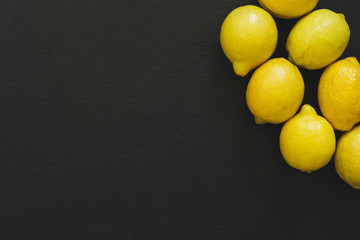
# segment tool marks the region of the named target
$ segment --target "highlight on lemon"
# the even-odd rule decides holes
[[[310,173],[310,172],[318,170],[328,164],[334,154],[336,145],[336,140],[334,131],[330,123],[324,118],[318,115],[314,109],[309,105],[305,104],[299,113],[284,124],[280,134],[280,150],[286,162],[292,167],[301,171]]]
[[[284,122],[293,116],[297,111],[303,101],[304,91],[304,82],[301,73],[295,65],[283,58],[276,58],[268,61],[259,67],[253,74],[247,86],[246,97],[247,105],[249,109],[254,116],[257,124],[271,123],[276,124]]]
[[[291,19],[298,18],[312,11],[316,6],[319,0],[258,0],[259,4],[270,13],[274,16],[280,18],[287,19]]]
[[[278,33],[276,23],[270,14],[262,8],[252,5],[247,5],[235,9],[227,16],[223,23],[221,28],[220,39],[221,45],[224,53],[233,65],[234,70],[236,74],[243,77],[247,75],[249,71],[257,67],[266,61],[274,53],[278,39]]]
[[[343,14],[339,14],[327,9],[321,9],[310,13],[298,21],[291,31],[287,39],[286,48],[289,54],[289,60],[301,67],[311,70],[320,69],[325,67],[337,60],[344,52],[348,44],[350,37],[350,29]]]
[[[325,117],[333,126],[337,130],[344,131],[348,131],[352,129],[354,125],[360,121],[360,65],[358,61],[355,57],[350,57],[338,61],[329,66],[323,73],[320,79],[318,89],[318,100],[321,111]]]
[[[342,135],[338,141],[337,148],[334,159],[335,159],[335,168],[339,176],[347,183],[354,188],[360,189],[360,125],[350,131]]]

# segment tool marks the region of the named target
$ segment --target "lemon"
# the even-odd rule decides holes
[[[289,53],[289,59],[297,65],[305,68],[311,70],[324,68],[338,59],[347,47],[350,37],[350,29],[345,19],[344,15],[336,13],[327,9],[321,9],[310,13],[298,21],[291,31],[287,39],[286,48]]]
[[[284,122],[290,118],[296,113],[302,102],[304,94],[304,82],[301,73],[295,65],[283,58],[276,58],[268,61],[259,67],[252,76],[248,84],[246,94],[246,100],[250,111],[255,116],[255,120],[257,124],[272,123],[276,124]]]
[[[292,167],[301,171],[310,173],[323,167],[330,161],[335,151],[336,141],[334,130],[329,122],[324,118],[318,115],[314,109],[309,105],[305,104],[299,113],[285,123],[281,131],[280,138],[280,150],[286,162]]]
[[[335,167],[338,174],[344,181],[356,189],[360,189],[360,126],[359,126],[341,136],[338,142],[336,151],[334,159],[335,161]]]
[[[319,0],[258,0],[258,1],[262,7],[268,11],[274,16],[280,18],[287,19],[291,19],[300,17],[313,10],[317,4]]]
[[[247,5],[235,9],[227,16],[223,23],[221,28],[220,39],[221,45],[224,52],[228,59],[232,62],[235,73],[240,76],[246,76],[249,71],[257,67],[268,59],[274,52],[277,44],[278,34],[276,23],[270,14],[261,8],[251,5]]]
[[[336,130],[345,131],[351,130],[356,123],[360,121],[360,65],[355,57],[350,57],[336,62],[329,66],[323,73],[319,82],[318,91],[318,99],[320,108],[322,113],[325,117],[333,126]]]

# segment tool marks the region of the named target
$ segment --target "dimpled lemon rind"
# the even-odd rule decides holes
[[[316,6],[319,0],[258,0],[261,6],[269,12],[274,16],[279,18],[288,19],[292,19],[300,17],[308,13],[313,10]]]
[[[295,65],[283,58],[276,58],[268,61],[259,67],[253,74],[248,84],[246,94],[246,99],[248,108],[254,116],[257,124],[269,123],[278,124],[284,122],[290,118],[296,113],[302,102],[304,94],[304,82],[301,73]]]
[[[350,57],[345,59],[337,61],[331,65],[325,70],[320,79],[318,89],[318,99],[320,108],[322,113],[329,122],[333,125],[334,129],[342,131],[348,131],[352,129],[354,125],[360,121],[360,65],[355,57]]]
[[[360,189],[360,126],[355,127],[355,128],[341,136],[338,142],[337,148],[334,159],[335,161],[335,168],[339,176],[347,183],[351,186],[357,189]]]
[[[310,172],[315,171],[325,166],[331,159],[335,151],[336,141],[334,130],[329,122],[324,118],[318,115],[314,109],[309,105],[305,104],[302,108],[300,112],[284,124],[280,136],[280,150],[286,162],[292,167],[301,171],[310,173]]]
[[[249,71],[257,67],[266,61],[274,52],[277,44],[278,34],[276,23],[270,14],[261,8],[253,5],[247,5],[235,9],[225,19],[221,27],[220,40],[223,51],[229,60],[232,62],[235,73],[240,76],[246,76]]]
[[[348,44],[350,37],[350,29],[345,19],[344,15],[336,13],[327,9],[321,9],[310,13],[298,21],[291,31],[287,39],[286,48],[289,54],[289,60],[301,67],[311,70],[320,69],[325,67],[337,60],[345,50]]]

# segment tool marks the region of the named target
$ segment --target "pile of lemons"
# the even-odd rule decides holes
[[[232,64],[236,74],[242,77],[247,75],[251,70],[256,68],[248,84],[246,94],[247,105],[254,117],[257,124],[271,123],[276,124],[284,123],[280,135],[280,150],[286,162],[292,167],[309,173],[325,166],[335,154],[334,158],[336,171],[343,180],[356,189],[360,189],[360,126],[353,127],[360,121],[360,65],[355,57],[350,57],[337,61],[347,47],[350,37],[350,29],[343,14],[339,14],[327,9],[313,11],[319,0],[258,0],[262,8],[252,5],[241,6],[232,11],[223,22],[221,29],[220,40],[223,51]],[[304,82],[301,74],[297,66],[310,70],[321,69],[326,67],[319,81],[318,90],[318,101],[323,117],[318,115],[314,109],[308,104],[303,105],[298,113],[299,108],[303,101],[304,91]],[[277,45],[278,37],[277,27],[272,15],[279,18],[290,19],[302,17],[295,25],[288,36],[286,47],[288,54],[288,60],[284,58],[277,58],[268,60],[274,52]],[[335,130],[345,132],[336,144]]]

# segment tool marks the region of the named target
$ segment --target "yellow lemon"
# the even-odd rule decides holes
[[[345,19],[344,15],[336,13],[327,9],[320,9],[307,15],[298,21],[291,31],[287,39],[286,48],[289,53],[289,59],[297,65],[305,68],[311,70],[324,68],[338,59],[346,49],[350,38],[350,29]]]
[[[255,116],[255,120],[257,124],[272,123],[276,124],[284,122],[290,118],[296,113],[302,102],[304,94],[304,82],[301,73],[295,65],[283,58],[276,58],[268,61],[259,67],[252,76],[247,86],[246,97],[247,104],[251,113]]]
[[[274,16],[280,18],[287,19],[291,19],[300,17],[313,10],[317,4],[319,0],[258,0],[258,1],[262,7],[268,11]]]
[[[350,57],[336,62],[329,66],[323,73],[319,82],[318,91],[318,99],[321,111],[325,117],[333,126],[337,130],[344,131],[348,131],[352,129],[354,125],[360,121],[360,65],[355,57]]]
[[[292,167],[301,171],[310,173],[323,167],[330,161],[335,151],[336,141],[334,130],[329,122],[324,118],[318,115],[314,109],[309,105],[305,104],[298,114],[285,123],[281,131],[280,138],[280,150],[286,162]]]
[[[235,9],[227,16],[223,23],[221,28],[220,39],[221,45],[224,52],[228,59],[232,62],[235,73],[240,76],[244,76],[248,74],[249,71],[257,67],[268,59],[274,53],[277,43],[278,37],[278,33],[275,21],[270,14],[261,8],[251,5],[247,5]]]
[[[338,174],[344,181],[356,189],[360,189],[360,126],[359,126],[341,136],[338,142],[336,151],[334,159],[335,161],[335,167]]]

